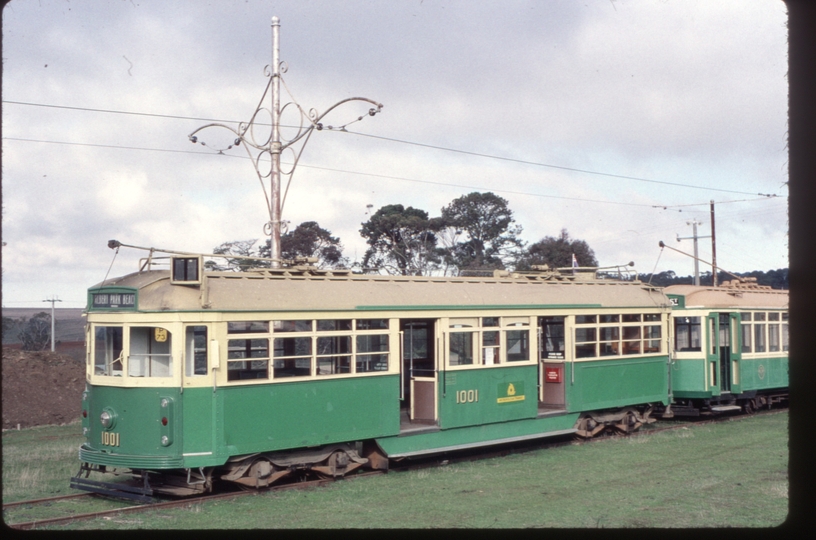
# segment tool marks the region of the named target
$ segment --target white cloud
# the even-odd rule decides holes
[[[366,247],[358,232],[367,208],[399,203],[424,209],[433,215],[455,198],[474,190],[492,190],[508,200],[529,243],[567,228],[573,238],[586,239],[604,265],[635,260],[640,271],[650,271],[658,255],[657,241],[690,234],[688,219],[702,220],[701,234],[709,234],[708,200],[717,200],[718,261],[734,271],[787,267],[785,199],[732,203],[725,201],[757,198],[734,192],[786,194],[787,51],[784,3],[748,2],[468,2],[456,1],[392,2],[224,2],[195,4],[173,0],[107,3],[13,0],[3,12],[3,100],[225,120],[247,121],[264,91],[263,67],[271,61],[270,18],[281,17],[281,55],[290,68],[284,79],[304,107],[321,110],[346,97],[365,96],[384,103],[383,113],[350,126],[352,131],[538,163],[725,190],[708,191],[511,162],[341,133],[314,133],[288,195],[284,217],[293,225],[313,219],[342,239],[349,257],[361,257]],[[234,135],[218,127],[203,131],[199,139],[208,146],[192,145],[186,136],[207,121],[3,104],[3,298],[6,305],[38,304],[42,296],[55,293],[83,305],[87,287],[101,280],[114,254],[105,248],[106,240],[205,252],[224,241],[260,237],[267,210],[258,181],[242,147],[218,156],[212,149],[229,146]],[[335,126],[366,112],[368,106],[344,105],[326,119]],[[121,252],[111,272],[133,272],[140,255]],[[665,252],[659,265],[689,273],[689,259]],[[125,147],[82,146],[12,140],[22,139]],[[704,206],[659,209],[697,203]]]

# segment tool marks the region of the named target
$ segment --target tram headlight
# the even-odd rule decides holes
[[[105,429],[109,429],[113,428],[116,422],[116,413],[110,408],[105,408],[100,415],[100,423]]]

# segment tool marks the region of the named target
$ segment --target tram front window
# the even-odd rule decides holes
[[[94,371],[95,375],[117,376],[121,377],[123,373],[123,327],[96,327],[95,331],[94,354]]]
[[[130,329],[130,353],[128,359],[128,377],[172,377],[171,333],[164,328],[156,327],[135,327]]]

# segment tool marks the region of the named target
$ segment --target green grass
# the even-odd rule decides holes
[[[68,487],[67,479],[79,470],[78,449],[84,440],[81,434],[82,429],[79,422],[61,426],[47,426],[30,428],[17,431],[12,430],[4,431],[2,437],[3,471],[3,502],[9,502],[62,495],[72,491]]]
[[[195,503],[184,509],[129,515],[74,524],[71,528],[96,529],[168,528],[179,529],[296,528],[377,528],[656,527],[772,527],[784,522],[788,512],[788,489],[787,412],[642,436],[606,439],[596,443],[533,451],[504,457],[338,482],[324,488],[264,494],[221,502]],[[4,488],[6,484],[6,449],[10,441],[4,433]],[[67,477],[58,480],[65,486]]]

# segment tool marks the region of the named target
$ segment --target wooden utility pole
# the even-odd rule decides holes
[[[716,250],[715,221],[714,202],[712,199],[710,202],[711,230],[712,248],[712,264],[713,284],[714,288],[718,286]]]
[[[56,302],[61,302],[62,300],[58,299],[56,295],[43,301],[44,302],[51,302],[51,352],[55,352],[55,311],[54,307]]]

